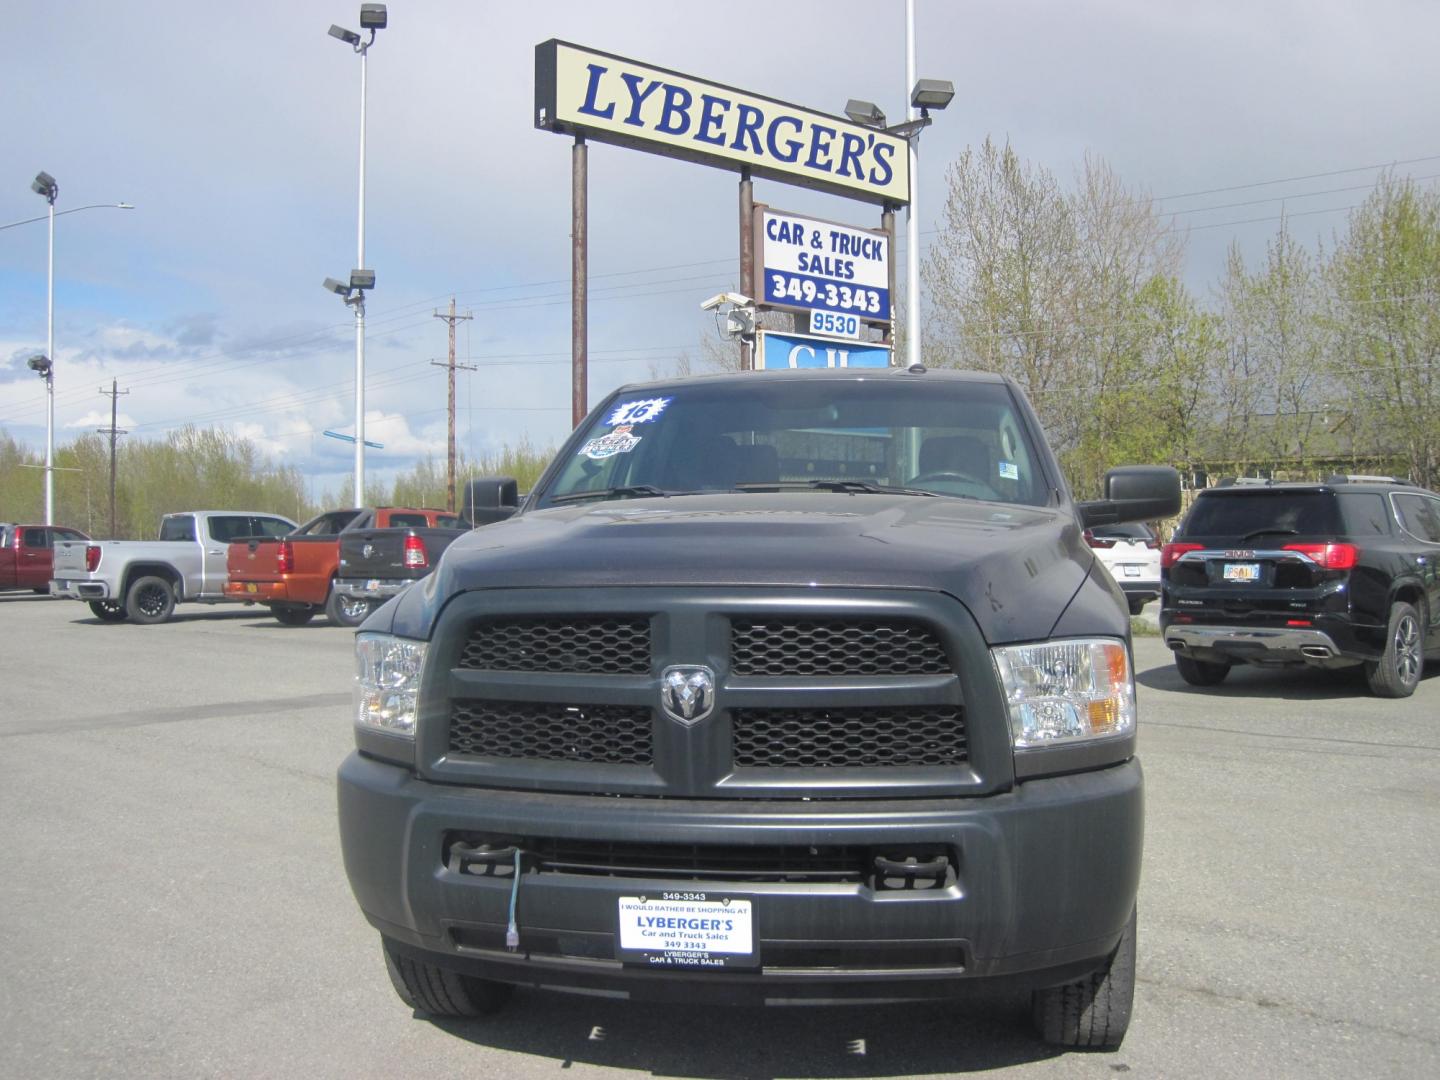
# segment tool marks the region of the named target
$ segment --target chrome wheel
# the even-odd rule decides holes
[[[1396,673],[1401,682],[1407,685],[1418,683],[1422,662],[1419,627],[1416,618],[1407,613],[1399,619],[1395,627],[1392,645]]]

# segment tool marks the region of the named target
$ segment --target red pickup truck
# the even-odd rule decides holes
[[[459,516],[439,509],[382,507],[331,511],[320,515],[281,539],[249,538],[230,543],[227,554],[227,581],[224,591],[228,599],[267,604],[281,624],[296,626],[305,624],[323,610],[335,625],[355,625],[346,606],[357,602],[334,591],[333,586],[338,566],[341,534],[371,528],[459,526]]]
[[[89,540],[88,536],[78,530],[59,526],[12,524],[0,523],[0,590],[28,589],[38,593],[48,593],[52,575],[54,542],[58,540]]]

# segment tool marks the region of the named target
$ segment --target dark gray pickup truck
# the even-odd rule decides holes
[[[359,530],[340,536],[337,576],[332,587],[334,592],[343,599],[334,606],[334,615],[343,625],[358,626],[375,608],[429,574],[441,555],[455,540],[464,535],[469,528],[458,523],[454,526],[392,528]]]
[[[914,370],[749,373],[625,387],[611,395],[574,434],[512,518],[460,538],[431,576],[373,614],[357,637],[356,749],[339,769],[339,822],[346,872],[404,1003],[435,1016],[490,1013],[514,984],[649,1000],[858,1002],[958,996],[969,986],[1029,987],[1040,1036],[1061,1046],[1118,1047],[1131,1017],[1143,820],[1128,612],[1122,595],[1081,536],[1087,526],[1172,515],[1180,502],[1174,470],[1144,466],[1112,470],[1103,501],[1075,503],[1023,393],[999,375]]]

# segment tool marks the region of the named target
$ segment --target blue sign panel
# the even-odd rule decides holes
[[[829,368],[842,367],[865,368],[884,368],[890,366],[892,351],[890,347],[871,343],[840,341],[763,331],[757,335],[756,368],[771,370],[794,368]]]

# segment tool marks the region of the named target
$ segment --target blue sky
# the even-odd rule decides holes
[[[5,119],[0,134],[0,225],[45,211],[29,182],[43,168],[60,181],[59,209],[127,200],[136,210],[87,210],[56,221],[57,442],[109,421],[101,386],[120,380],[122,426],[151,439],[184,422],[225,425],[308,473],[321,491],[350,472],[351,449],[317,433],[353,427],[353,322],[320,280],[344,276],[354,262],[359,60],[325,30],[357,23],[358,2],[255,0],[247,5],[69,0],[11,0],[0,52]],[[870,98],[897,117],[904,97],[904,0],[697,3],[624,0],[530,4],[396,0],[370,59],[367,261],[377,272],[367,334],[367,435],[386,444],[367,461],[375,480],[444,448],[443,323],[431,315],[453,295],[476,318],[459,329],[460,356],[478,368],[460,376],[461,445],[476,454],[525,438],[543,447],[569,430],[569,140],[532,128],[533,46],[553,36],[825,111],[840,112],[847,97]],[[1230,242],[1258,255],[1275,222],[1234,222],[1325,209],[1293,220],[1300,237],[1328,237],[1365,191],[1311,193],[1372,183],[1380,162],[1420,178],[1440,174],[1440,143],[1433,120],[1440,5],[1383,0],[1371,3],[917,1],[919,75],[953,79],[958,97],[923,137],[920,227],[932,229],[945,165],[988,134],[1011,139],[1021,154],[1069,178],[1087,150],[1107,160],[1129,183],[1158,197],[1333,172],[1337,175],[1162,202],[1189,227],[1186,275],[1201,290],[1216,277]],[[591,150],[591,402],[619,383],[662,372],[716,331],[698,301],[738,284],[734,174],[597,144]],[[24,360],[45,345],[45,224],[0,230],[0,429],[37,448],[44,442],[44,391]],[[876,224],[870,206],[757,181],[756,200],[859,225]]]

